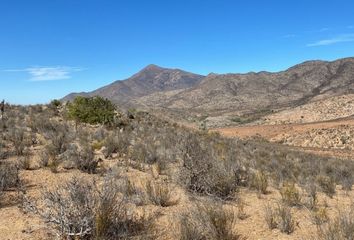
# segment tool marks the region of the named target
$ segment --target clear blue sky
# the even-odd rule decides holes
[[[354,0],[348,0],[266,0],[241,1],[231,0],[102,0],[0,0],[0,97],[14,103],[28,104],[33,103],[43,103],[55,98],[60,98],[71,92],[92,90],[118,79],[124,79],[151,63],[167,67],[176,67],[200,74],[257,71],[263,70],[277,71],[306,60],[314,59],[333,60],[337,58],[354,56]]]

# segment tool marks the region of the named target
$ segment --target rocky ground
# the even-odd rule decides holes
[[[325,121],[334,120],[347,117],[354,115],[354,94],[348,94],[350,95],[345,95],[333,97],[323,100],[313,102],[294,108],[292,108],[278,112],[278,113],[268,115],[255,122],[255,124],[266,125],[288,124],[295,123],[309,123]]]

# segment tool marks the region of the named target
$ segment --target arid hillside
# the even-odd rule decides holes
[[[220,240],[255,239],[326,239],[330,235],[347,239],[351,237],[352,222],[354,209],[352,205],[354,176],[354,161],[330,156],[322,156],[304,152],[299,149],[258,139],[226,138],[212,132],[194,130],[159,118],[147,112],[132,111],[125,113],[113,108],[106,100],[98,98],[80,98],[66,106],[55,100],[50,105],[22,106],[6,105],[4,117],[0,122],[0,239],[195,239]]]
[[[344,95],[332,97],[327,99],[314,101],[294,108],[290,108],[273,114],[268,115],[255,122],[255,124],[279,124],[302,123],[307,123],[334,120],[342,118],[350,117],[354,115],[354,97],[353,93],[348,95]]]
[[[252,121],[276,111],[291,107],[300,106],[318,100],[324,100],[331,97],[354,93],[354,58],[344,58],[332,62],[318,61],[309,61],[292,67],[284,71],[274,73],[264,72],[241,74],[210,74],[206,77],[174,69],[167,69],[155,66],[149,66],[127,80],[118,81],[90,93],[81,93],[81,95],[90,96],[98,95],[110,99],[122,107],[126,106],[158,112],[172,116],[177,115],[182,120],[186,120],[190,122],[197,121],[204,115],[210,126],[236,125],[238,119]],[[63,99],[68,101],[78,94],[71,94]]]
[[[122,106],[127,106],[134,105],[136,99],[156,92],[161,92],[170,91],[188,88],[194,86],[199,83],[204,76],[190,73],[177,69],[170,69],[164,68],[154,65],[149,65],[133,76],[126,80],[113,82],[112,84],[108,85],[89,93],[76,93],[70,94],[63,99],[64,101],[73,100],[77,95],[86,96],[99,96],[107,98],[116,103]]]

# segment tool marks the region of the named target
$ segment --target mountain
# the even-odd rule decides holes
[[[190,73],[177,69],[172,69],[164,68],[154,65],[149,65],[131,77],[125,80],[120,80],[113,82],[113,83],[88,93],[73,93],[66,96],[63,100],[68,101],[79,95],[84,96],[93,96],[98,95],[110,99],[114,102],[122,105],[123,104],[131,105],[134,99],[157,92],[184,89],[197,85],[205,76]]]
[[[245,74],[210,74],[206,77],[175,69],[166,69],[154,65],[150,65],[127,80],[118,81],[90,93],[80,94],[89,96],[98,95],[108,98],[121,105],[130,105],[172,113],[185,119],[191,116],[209,116],[210,120],[224,116],[229,119],[233,116],[254,115],[262,115],[285,108],[299,106],[309,102],[345,94],[354,93],[354,58],[346,58],[330,62],[324,61],[309,61],[294,66],[284,71],[271,73],[265,71],[256,73],[252,72]],[[68,100],[75,96],[71,94],[63,99]]]
[[[316,61],[312,61],[303,63],[290,68],[285,71],[274,73],[265,72],[241,74],[223,74],[219,75],[213,74],[206,77],[198,84],[184,91],[173,94],[163,93],[156,93],[140,99],[142,103],[152,106],[158,106],[170,108],[177,108],[212,111],[247,110],[253,110],[269,108],[278,108],[293,105],[300,105],[309,101],[352,92],[354,91],[354,58],[348,58],[332,62]]]

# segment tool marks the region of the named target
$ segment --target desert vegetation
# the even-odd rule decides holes
[[[277,144],[255,139],[242,140],[237,138],[226,138],[214,132],[194,130],[162,119],[147,112],[139,111],[124,112],[107,100],[98,97],[90,98],[79,97],[69,103],[54,101],[47,105],[24,106],[7,105],[0,126],[0,215],[10,210],[5,206],[20,206],[19,219],[23,214],[43,223],[44,227],[32,231],[33,238],[88,239],[252,239],[242,227],[249,221],[259,221],[259,227],[270,236],[275,233],[285,237],[297,236],[336,240],[327,236],[344,236],[340,239],[349,239],[352,222],[351,215],[335,214],[345,209],[332,203],[340,198],[350,199],[353,181],[354,165],[353,161],[320,156],[302,152]],[[256,213],[251,207],[256,201],[259,205]],[[307,233],[303,232],[304,225],[312,230]]]

